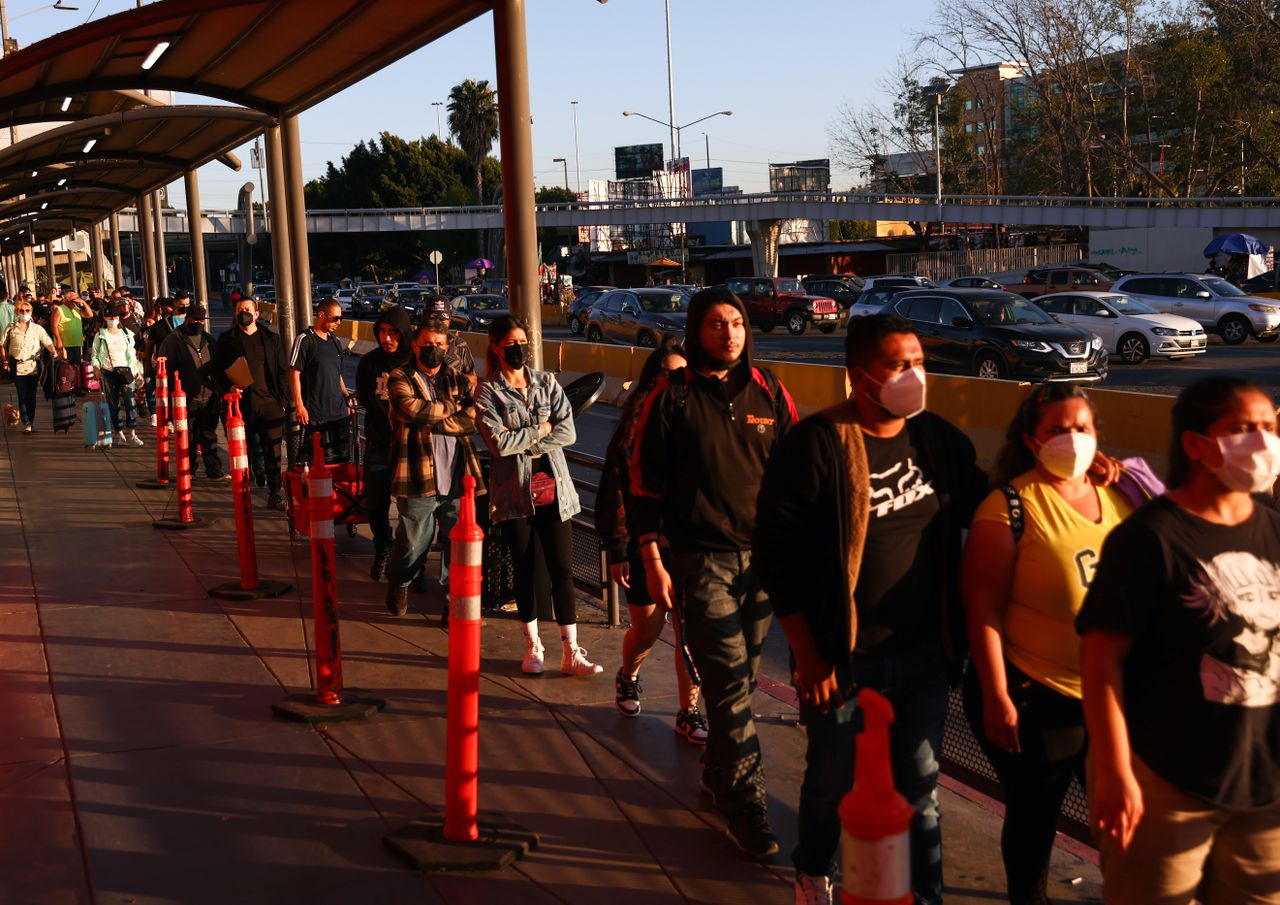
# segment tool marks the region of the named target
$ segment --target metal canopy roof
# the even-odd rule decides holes
[[[34,44],[0,59],[0,116],[90,91],[155,89],[197,94],[273,114],[293,115],[331,96],[491,9],[491,0],[175,0],[165,0],[87,23]],[[148,70],[142,66],[164,41],[169,45]]]
[[[46,96],[19,107],[7,108],[0,116],[0,128],[15,127],[34,123],[72,121],[148,106],[162,106],[163,102],[134,91],[95,90],[70,96],[55,97]]]

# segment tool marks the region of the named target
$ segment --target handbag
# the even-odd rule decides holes
[[[539,471],[532,474],[530,482],[530,490],[534,507],[548,506],[556,501],[556,483],[554,477],[544,472]]]
[[[35,372],[37,368],[37,362],[33,359],[15,361],[15,374],[18,376],[29,376]]]

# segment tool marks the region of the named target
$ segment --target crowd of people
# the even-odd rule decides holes
[[[692,296],[684,341],[654,349],[624,403],[607,451],[594,509],[612,577],[625,591],[631,618],[614,676],[617,712],[630,719],[642,713],[641,668],[671,614],[676,636],[677,734],[703,748],[699,783],[745,855],[767,861],[780,851],[768,814],[765,760],[750,707],[766,635],[775,616],[789,644],[807,742],[794,861],[796,903],[833,903],[840,802],[853,783],[859,689],[876,689],[894,705],[889,749],[894,784],[911,806],[909,877],[917,903],[943,901],[943,839],[937,781],[949,692],[960,687],[967,717],[1003,788],[1006,811],[1001,846],[1010,903],[1044,905],[1058,814],[1073,777],[1087,786],[1108,904],[1276,903],[1280,868],[1280,519],[1270,494],[1280,469],[1275,403],[1243,378],[1210,376],[1184,389],[1174,407],[1167,487],[1140,462],[1107,456],[1096,405],[1078,385],[1046,383],[1031,390],[1013,415],[992,475],[984,472],[966,434],[929,408],[922,346],[909,320],[878,314],[854,322],[845,345],[850,398],[801,420],[787,388],[753,359],[750,322],[741,300],[722,287]],[[538,618],[539,585],[549,585],[564,675],[590,677],[604,672],[578,643],[570,522],[582,507],[564,453],[577,440],[571,404],[553,373],[531,368],[526,325],[509,315],[491,323],[482,373],[445,316],[429,310],[416,325],[401,307],[383,311],[349,392],[335,335],[343,310],[328,298],[288,355],[249,297],[236,302],[232,328],[211,341],[204,305],[181,298],[145,313],[118,292],[109,300],[64,293],[41,325],[41,299],[0,300],[2,357],[16,383],[25,431],[34,424],[33,360],[88,352],[126,432],[154,405],[147,381],[157,354],[183,379],[208,478],[223,477],[216,451],[217,401],[243,361],[246,427],[258,450],[255,467],[274,504],[280,499],[279,447],[287,408],[334,462],[351,455],[351,399],[364,406],[365,502],[375,549],[370,577],[387,583],[386,608],[403,616],[432,546],[457,520],[464,476],[475,477],[491,529],[509,549],[524,643],[515,668],[534,676],[547,669]],[[448,591],[449,545],[443,542],[438,586]]]

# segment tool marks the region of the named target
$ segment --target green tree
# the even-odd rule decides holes
[[[869,221],[853,220],[834,220],[829,222],[828,232],[829,240],[834,241],[875,238],[875,228],[873,223]]]
[[[474,185],[477,204],[484,204],[484,183],[483,164],[498,134],[498,110],[496,93],[487,80],[477,81],[468,79],[450,89],[448,106],[448,126],[474,168]]]

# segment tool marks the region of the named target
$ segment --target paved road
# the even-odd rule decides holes
[[[1127,365],[1113,358],[1109,377],[1100,387],[1172,395],[1196,379],[1215,373],[1229,373],[1250,378],[1280,398],[1280,344],[1264,345],[1251,340],[1240,346],[1226,346],[1211,336],[1209,352],[1195,359],[1178,361],[1150,360],[1137,366]],[[824,364],[843,364],[844,331],[826,335],[813,331],[797,338],[777,331],[767,335],[757,330],[753,336],[758,358]],[[547,338],[574,339],[564,327],[550,326],[544,330]]]

